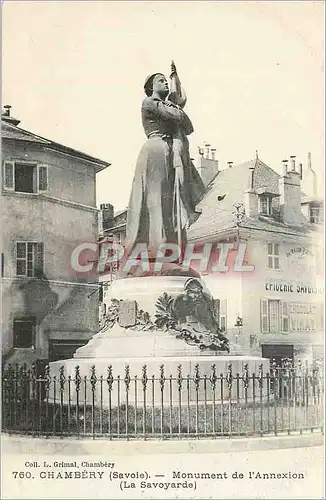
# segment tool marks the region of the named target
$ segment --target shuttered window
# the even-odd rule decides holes
[[[267,264],[269,269],[273,269],[277,270],[280,269],[279,247],[279,244],[275,243],[268,243],[267,246],[268,255],[268,259]]]
[[[269,332],[272,333],[279,333],[280,331],[280,301],[278,300],[269,300],[268,303],[269,328]]]
[[[275,300],[261,299],[261,333],[280,333],[280,331],[288,332],[289,328],[289,323],[288,304],[284,303],[279,300]]]
[[[4,161],[4,178],[3,185],[4,189],[19,192],[35,193],[48,191],[48,167],[47,165],[21,161]]]

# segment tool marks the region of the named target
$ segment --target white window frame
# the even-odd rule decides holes
[[[268,216],[272,215],[272,197],[270,196],[264,195],[260,195],[259,198],[259,208],[260,214]],[[267,212],[264,212],[262,208],[263,203],[266,199],[267,207]]]
[[[44,257],[45,253],[44,248],[44,243],[39,241],[29,241],[31,240],[25,241],[20,240],[15,242],[15,276],[20,277],[32,278],[35,277],[35,265],[36,259],[35,252],[37,252],[37,245],[43,243],[43,267],[42,271],[44,272]],[[33,275],[31,276],[28,275],[28,244],[31,244],[36,245],[36,250],[33,251],[32,260],[33,271]],[[25,260],[26,265],[25,268],[25,274],[18,274],[17,271],[17,261],[19,260]],[[18,244],[24,244],[25,246],[25,258],[18,257],[18,251],[17,253]]]
[[[309,221],[313,224],[321,224],[322,222],[322,216],[321,207],[318,207],[309,205]]]
[[[280,244],[278,243],[271,242],[267,242],[267,268],[271,270],[272,270],[280,271],[281,268],[280,263]],[[277,248],[277,254],[275,250],[275,249]],[[278,265],[276,265],[276,262],[278,262]],[[270,250],[271,247],[271,252]]]
[[[33,194],[44,193],[48,192],[49,188],[48,170],[48,166],[49,165],[30,161],[26,161],[23,159],[19,160],[3,160],[3,187],[5,191],[15,192],[20,193],[25,193],[25,191],[16,191],[15,186],[15,168],[16,164],[25,164],[32,167],[36,167],[36,189],[31,193],[26,194]],[[46,189],[40,189],[40,171],[41,167],[46,169]],[[8,187],[6,184],[6,165],[10,165],[12,169],[12,186]]]

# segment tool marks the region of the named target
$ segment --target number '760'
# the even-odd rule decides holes
[[[25,471],[13,471],[12,474],[15,480],[16,479],[31,479],[32,477],[32,473],[29,471],[23,472]]]

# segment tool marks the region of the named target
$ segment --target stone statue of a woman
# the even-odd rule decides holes
[[[146,244],[150,256],[155,256],[159,246],[163,243],[180,243],[185,244],[187,240],[186,229],[198,218],[199,214],[196,210],[196,205],[204,191],[204,185],[190,158],[188,141],[187,136],[193,132],[193,127],[189,118],[183,109],[185,101],[175,67],[173,62],[171,78],[171,93],[167,80],[163,74],[159,73],[152,74],[146,78],[144,86],[146,97],[143,102],[141,110],[143,126],[147,139],[140,152],[136,167],[129,204],[126,235],[126,251],[130,253],[137,243]]]

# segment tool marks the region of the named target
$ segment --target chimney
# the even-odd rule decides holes
[[[256,217],[257,217],[259,212],[258,205],[258,196],[255,191],[251,188],[250,188],[244,192],[244,204],[245,212],[246,216],[251,218]]]
[[[250,188],[244,192],[244,203],[245,213],[247,217],[257,217],[259,212],[258,205],[259,199],[258,201],[258,196],[255,190],[254,189],[254,172],[255,168],[251,166],[250,171]],[[227,163],[231,163],[233,162],[229,162]]]
[[[311,154],[309,151],[308,156],[307,166],[308,167],[304,168],[302,176],[303,177],[302,188],[305,194],[309,196],[310,197],[316,198],[317,196],[317,183],[318,181],[316,172],[312,169],[312,165]]]
[[[291,170],[285,170],[286,161],[283,159],[283,174],[279,179],[280,205],[280,212],[282,220],[284,223],[292,225],[300,225],[302,221],[301,208],[301,189],[300,172],[296,171],[295,166],[295,156],[291,156]]]
[[[113,205],[106,203],[100,205],[101,216],[102,222],[102,230],[104,231],[112,227],[112,225],[114,217],[114,209]]]
[[[282,174],[283,176],[287,176],[288,170],[288,160],[283,160],[282,163]]]
[[[292,156],[294,155],[290,156],[291,162],[291,171],[296,171],[295,162],[295,160],[296,156]]]
[[[233,161],[228,161],[227,163],[229,168],[232,168],[233,165]]]
[[[12,106],[10,105],[4,105],[4,111],[2,112],[1,119],[7,123],[12,124],[10,125],[18,126],[20,122],[21,121],[11,116],[11,110]]]
[[[204,157],[204,149],[199,147],[198,149],[199,153],[198,164],[198,171],[204,183],[205,187],[213,180],[217,174],[219,170],[218,160],[216,160],[215,155],[216,149],[210,150],[210,144],[205,144],[206,152]],[[209,156],[211,151],[211,157]]]
[[[312,170],[311,154],[311,152],[309,152],[308,155],[308,169],[311,170]]]

